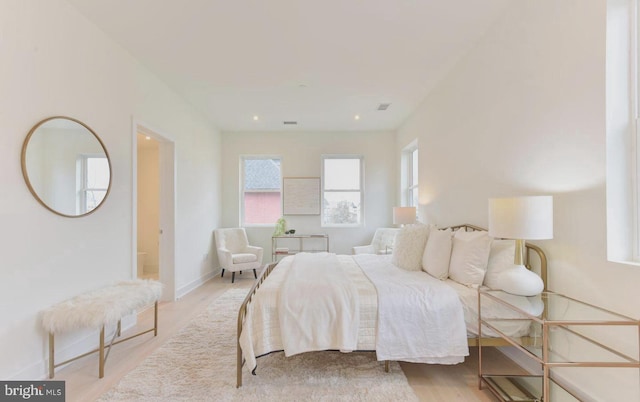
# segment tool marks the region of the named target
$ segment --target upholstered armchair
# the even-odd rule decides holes
[[[254,277],[257,278],[256,269],[262,266],[263,250],[261,247],[249,246],[247,236],[244,228],[225,228],[225,229],[215,229],[215,237],[218,257],[222,270],[221,278],[226,270],[232,272],[232,283],[234,283],[236,271],[242,273],[243,270],[253,270]]]
[[[394,244],[395,238],[400,229],[398,228],[378,228],[375,232],[371,244],[363,246],[357,246],[352,248],[352,254],[386,254],[390,253]]]

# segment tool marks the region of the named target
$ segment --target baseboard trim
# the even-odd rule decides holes
[[[176,294],[176,299],[179,299],[201,286],[208,281],[214,278],[217,274],[221,272],[220,267],[216,270],[212,271],[193,281],[177,289]]]

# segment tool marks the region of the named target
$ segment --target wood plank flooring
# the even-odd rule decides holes
[[[202,311],[226,290],[232,288],[250,288],[254,281],[252,273],[236,277],[235,284],[230,284],[230,278],[217,277],[175,302],[171,303],[161,303],[159,307],[159,336],[144,335],[113,347],[106,364],[104,378],[98,379],[98,358],[96,354],[83,358],[58,370],[55,379],[66,381],[67,402],[80,401],[94,401],[114,385],[125,375],[182,328],[188,324],[191,319]],[[450,366],[401,363],[410,385],[422,401],[495,401],[488,389],[479,390],[477,383],[477,350],[472,348],[469,356],[463,364]],[[515,364],[498,351],[487,348],[482,353],[488,368],[495,372],[518,368]],[[128,331],[132,332],[152,326],[153,309],[149,309],[139,314],[137,327]]]

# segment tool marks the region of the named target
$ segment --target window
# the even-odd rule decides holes
[[[631,251],[631,259],[636,262],[640,262],[640,165],[638,158],[640,155],[640,118],[639,97],[640,93],[639,89],[640,81],[640,31],[638,28],[640,15],[639,2],[640,1],[636,0],[630,3],[633,13],[633,17],[630,26],[631,31],[630,40],[633,49],[632,53],[632,62],[629,67],[632,72],[629,76],[630,95],[629,104],[631,105],[632,113],[630,120],[632,135],[632,144],[635,143],[634,152],[631,158],[631,166],[633,181],[631,200],[634,205],[632,213],[634,222],[632,239],[633,243]]]
[[[607,250],[607,256],[610,261],[625,262],[639,261],[640,201],[638,195],[639,187],[638,140],[637,126],[638,112],[638,54],[637,1],[619,0],[607,0],[606,61],[606,121],[607,139],[606,148]]]
[[[106,195],[109,186],[110,178],[110,171],[108,159],[103,156],[81,155],[79,159],[78,180],[80,184],[78,193],[77,208],[80,214],[83,214],[93,210],[100,204]]]
[[[412,145],[403,151],[403,160],[405,165],[406,173],[403,192],[403,206],[413,206],[418,207],[418,150],[417,145]]]
[[[241,188],[241,226],[254,225],[275,225],[276,221],[281,217],[281,160],[277,157],[241,157],[241,175],[242,179]]]
[[[418,166],[418,148],[417,139],[402,149],[401,156],[400,172],[401,194],[401,206],[414,206],[417,208],[419,203],[418,178],[419,171]]]
[[[323,156],[322,179],[322,226],[356,226],[361,224],[363,219],[363,158],[359,156]]]

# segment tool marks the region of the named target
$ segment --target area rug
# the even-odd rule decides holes
[[[101,397],[100,401],[323,401],[418,401],[398,363],[390,363],[390,373],[384,373],[384,363],[375,361],[375,353],[355,353],[325,352],[307,353],[287,358],[280,351],[258,359],[257,376],[251,375],[248,369],[244,368],[243,387],[236,389],[236,328],[237,312],[246,294],[247,289],[230,289],[212,303],[208,308],[128,374],[113,388]]]

